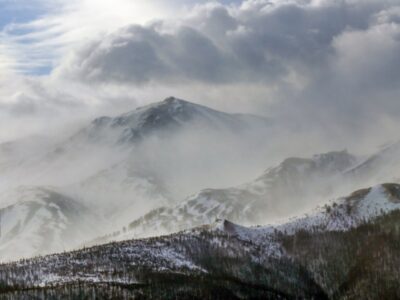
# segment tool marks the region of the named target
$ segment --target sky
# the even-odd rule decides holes
[[[45,75],[51,72],[57,61],[64,53],[65,48],[69,48],[83,38],[92,37],[100,33],[110,32],[118,28],[131,24],[143,24],[153,20],[176,17],[185,13],[198,4],[204,3],[204,1],[190,0],[152,0],[148,1],[142,0],[118,0],[114,1],[108,0],[85,0],[81,1],[75,0],[70,1],[56,0],[0,0],[0,27],[2,31],[2,55],[7,56],[12,63],[3,64],[21,73],[36,75]],[[219,2],[228,5],[236,2],[235,1],[226,0]]]
[[[46,132],[105,113],[117,113],[173,95],[226,111],[259,113],[276,120],[287,130],[314,137],[329,147],[339,147],[353,143],[363,146],[372,139],[375,144],[398,139],[398,116],[400,112],[400,3],[396,0],[260,0],[229,1],[136,0],[0,0],[0,141]]]

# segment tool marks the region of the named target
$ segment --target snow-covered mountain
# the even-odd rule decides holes
[[[168,236],[106,244],[73,252],[48,256],[0,266],[0,291],[3,295],[28,296],[39,296],[36,286],[48,294],[55,293],[67,296],[101,293],[102,297],[112,296],[125,297],[151,297],[170,299],[186,297],[218,298],[302,299],[365,299],[395,299],[399,292],[398,281],[398,250],[400,210],[400,184],[384,184],[354,192],[350,196],[342,198],[318,211],[281,225],[261,227],[243,227],[225,220],[218,220],[212,224],[188,230]]]
[[[354,156],[345,151],[327,153],[308,158],[288,158],[278,165],[268,169],[260,176],[251,182],[230,188],[203,188],[213,186],[229,186],[221,184],[222,177],[229,182],[231,172],[237,177],[242,170],[254,158],[248,153],[263,152],[245,139],[248,134],[257,136],[257,141],[267,137],[269,121],[258,116],[225,113],[175,98],[169,98],[164,101],[146,106],[116,117],[104,117],[96,119],[88,126],[44,153],[18,165],[18,170],[2,174],[5,182],[18,192],[13,196],[0,198],[0,208],[12,208],[13,214],[31,219],[31,205],[21,201],[19,185],[37,186],[37,188],[23,189],[24,199],[33,199],[41,205],[53,197],[70,199],[76,209],[81,211],[74,220],[65,226],[69,228],[87,227],[86,219],[93,220],[93,214],[100,216],[100,221],[93,222],[94,233],[88,230],[64,245],[85,245],[96,236],[95,243],[170,233],[210,223],[217,219],[227,219],[245,225],[266,224],[291,215],[296,216],[320,203],[346,192],[353,182],[376,182],[376,178],[392,178],[397,170],[398,144],[392,146],[360,164]],[[26,249],[33,248],[22,255],[35,255],[42,252],[43,226],[48,220],[40,214],[34,214],[38,225],[25,227],[12,239],[27,242]],[[230,135],[246,146],[238,156],[228,156],[237,150],[228,143],[229,150],[217,148],[219,139]],[[10,252],[12,247],[6,245],[4,226],[0,246]],[[5,225],[9,233],[19,226],[17,220],[14,225]],[[35,231],[30,239],[21,237],[31,229]],[[6,144],[1,149],[5,153],[16,146]],[[188,149],[194,151],[192,156],[183,158]],[[65,248],[62,243],[60,247],[50,246],[49,251]],[[201,154],[208,150],[206,157],[210,160],[203,160]],[[57,223],[58,214],[49,218]],[[187,190],[198,193],[188,197]],[[57,186],[53,189],[40,188],[43,186]],[[199,132],[207,138],[199,140]],[[238,163],[236,168],[228,169],[234,163]],[[175,138],[183,133],[183,139]],[[218,153],[215,158],[209,154]],[[59,230],[53,236],[60,236]]]
[[[357,162],[356,158],[345,151],[316,155],[311,158],[290,158],[285,160],[277,166],[270,168],[262,175],[252,182],[234,188],[222,189],[206,189],[173,206],[159,207],[126,226],[125,230],[120,232],[120,239],[149,236],[162,233],[166,234],[212,222],[216,219],[228,219],[241,224],[253,225],[269,223],[289,215],[298,215],[301,210],[306,210],[324,201],[328,197],[332,197],[334,187],[339,191],[341,190],[336,186],[341,182],[343,173]],[[116,239],[118,235],[114,233],[111,239]]]
[[[156,208],[171,205],[180,199],[177,194],[186,194],[187,189],[192,192],[217,181],[206,176],[204,170],[216,172],[221,167],[216,160],[198,162],[199,155],[225,153],[226,148],[217,151],[215,147],[208,149],[202,149],[203,145],[210,144],[228,135],[239,144],[244,143],[248,149],[245,136],[254,134],[253,129],[263,130],[271,124],[265,118],[249,115],[224,113],[206,107],[171,97],[161,102],[155,103],[115,117],[101,117],[68,138],[57,136],[57,142],[35,138],[0,145],[0,194],[12,189],[12,193],[0,198],[0,208],[8,207],[6,211],[22,217],[20,222],[3,224],[3,233],[0,245],[4,251],[12,252],[10,239],[5,240],[6,228],[8,235],[17,231],[18,235],[12,235],[14,241],[25,241],[28,247],[20,247],[22,252],[14,257],[34,255],[48,252],[40,245],[45,238],[42,234],[47,215],[51,215],[49,222],[59,223],[58,216],[51,211],[36,215],[31,207],[42,206],[50,199],[74,198],[70,202],[82,207],[81,212],[77,212],[73,223],[77,227],[86,227],[84,220],[94,214],[102,218],[92,226],[100,230],[98,236],[120,228]],[[19,224],[29,224],[22,219],[31,218],[32,213],[37,219],[34,226],[23,227],[17,230]],[[67,240],[58,247],[49,246],[50,251],[61,249],[68,244],[75,245],[75,240]],[[83,245],[87,235],[76,235],[76,241]],[[235,168],[242,171],[249,162],[244,162]],[[235,159],[229,158],[223,163],[230,166]],[[229,175],[219,181],[229,182]],[[32,230],[30,238],[22,237]],[[43,189],[44,186],[56,187],[49,189]],[[30,200],[22,203],[21,198]],[[59,229],[53,236],[59,236]],[[181,154],[192,153],[187,157]],[[22,188],[30,185],[34,188]],[[190,169],[190,177],[186,175]]]
[[[248,131],[252,129],[263,127],[267,128],[271,124],[268,120],[258,116],[242,114],[231,114],[218,111],[210,108],[173,97],[171,97],[159,102],[138,108],[130,112],[114,117],[104,116],[96,119],[88,126],[72,137],[72,141],[77,142],[82,139],[98,143],[106,142],[126,145],[127,142],[137,142],[154,134],[158,136],[168,135],[189,127],[197,128],[203,130],[216,130],[228,132]]]
[[[69,197],[49,188],[29,187],[21,187],[0,195],[1,203],[13,203],[0,209],[0,261],[7,261],[12,260],[66,250],[70,250],[81,244],[83,240],[89,239],[97,235],[102,231],[97,227],[98,217],[92,214],[86,207]]]
[[[0,145],[0,159],[0,166],[15,166],[17,170],[10,168],[9,172],[3,175],[26,185],[48,185],[63,186],[79,182],[119,163],[134,158],[139,162],[146,153],[146,149],[142,148],[138,149],[140,142],[148,141],[153,150],[165,148],[178,148],[201,147],[207,142],[213,142],[227,135],[233,140],[246,142],[246,135],[249,139],[257,128],[257,133],[269,129],[270,121],[262,117],[251,115],[225,113],[200,105],[171,97],[163,101],[154,103],[115,117],[104,116],[96,119],[71,136],[63,138],[58,135],[56,145],[46,145],[39,139],[34,139],[29,143],[11,143]],[[7,156],[6,152],[23,153],[23,161],[20,155]],[[187,134],[181,140],[171,140],[183,134]],[[184,140],[190,136],[194,137],[185,144]],[[20,164],[13,164],[16,159]],[[31,174],[25,177],[20,174]],[[37,145],[38,151],[33,151]]]
[[[323,232],[330,231],[345,231],[359,226],[372,221],[378,217],[400,209],[400,184],[387,183],[368,188],[363,189],[353,192],[351,195],[334,200],[314,210],[310,213],[302,217],[298,217],[280,226],[274,227],[288,234],[292,234],[300,230],[319,231]]]

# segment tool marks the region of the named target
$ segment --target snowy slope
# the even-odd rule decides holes
[[[264,244],[254,243],[246,237],[241,237],[216,225],[212,228],[203,227],[173,235],[141,240],[133,240],[103,245],[72,252],[52,255],[41,258],[13,263],[6,265],[0,265],[0,282],[4,285],[16,285],[31,287],[45,287],[51,285],[73,284],[77,282],[93,285],[106,283],[126,286],[131,290],[135,290],[135,285],[145,286],[155,281],[158,276],[170,278],[169,285],[181,282],[176,280],[193,277],[195,284],[199,285],[209,278],[224,282],[223,287],[227,284],[238,282],[241,287],[250,287],[259,286],[261,290],[273,293],[269,298],[276,299],[276,295],[282,294],[278,290],[295,295],[300,295],[304,298],[314,298],[314,293],[319,290],[305,271],[283,256],[270,256],[270,252],[265,252]],[[237,231],[239,226],[225,222],[224,226],[235,227]],[[182,293],[175,298],[180,299],[186,294]],[[286,268],[280,268],[280,263],[284,263]],[[243,298],[243,292],[239,292],[240,298]],[[155,290],[162,288],[156,284]],[[305,296],[311,292],[313,296]],[[15,275],[10,276],[9,270]]]
[[[205,227],[212,231],[221,231],[238,237],[242,240],[246,240],[265,247],[268,254],[274,256],[279,256],[284,255],[284,251],[276,241],[275,237],[277,233],[283,233],[286,235],[292,235],[300,231],[320,232],[339,231],[347,231],[366,223],[374,222],[375,219],[395,211],[400,211],[400,185],[396,184],[383,184],[376,186],[356,191],[349,196],[340,198],[330,202],[323,207],[319,207],[304,215],[296,218],[286,219],[274,225],[251,227],[246,227],[238,225],[226,220],[221,219]]]
[[[400,184],[384,184],[355,192],[307,215],[280,225],[260,227],[244,227],[225,220],[218,220],[211,224],[167,236],[111,243],[68,253],[57,254],[35,259],[0,265],[0,284],[14,288],[20,286],[29,288],[79,283],[82,289],[85,283],[95,287],[99,284],[122,285],[129,285],[129,289],[125,291],[139,289],[160,278],[169,278],[167,285],[184,276],[199,284],[208,277],[217,280],[223,278],[223,288],[232,287],[231,279],[243,286],[250,285],[253,290],[260,286],[265,290],[288,293],[285,298],[299,297],[303,299],[337,299],[337,292],[353,294],[342,287],[344,283],[356,289],[356,298],[362,298],[359,293],[367,294],[376,291],[375,278],[382,275],[395,284],[399,274],[397,266],[398,248],[389,246],[398,243],[398,218],[400,214]],[[354,278],[358,280],[361,275],[361,282],[367,281],[368,285],[359,287],[353,286]],[[162,288],[156,283],[150,293]],[[360,267],[365,268],[365,272],[357,272]],[[381,290],[386,286],[378,282]],[[358,230],[368,222],[368,227]],[[276,294],[269,297],[273,299],[278,298]],[[390,268],[392,262],[396,267]]]
[[[105,116],[96,119],[71,136],[63,138],[58,136],[56,146],[49,143],[49,147],[43,147],[44,143],[37,139],[33,140],[38,144],[39,153],[32,153],[35,147],[30,143],[11,143],[0,145],[0,160],[1,172],[6,168],[11,170],[7,174],[7,185],[21,183],[25,185],[47,185],[58,186],[76,183],[112,166],[135,156],[139,161],[142,154],[137,152],[138,142],[153,138],[172,137],[183,131],[190,133],[201,133],[203,137],[212,136],[219,134],[229,133],[238,140],[242,139],[244,134],[252,134],[253,128],[264,129],[269,128],[270,122],[262,117],[240,114],[230,114],[214,110],[210,108],[171,97],[163,101],[138,108],[130,112],[114,117]],[[7,155],[11,153],[22,153],[22,155]],[[31,176],[22,176],[28,172]],[[162,147],[162,143],[155,146]],[[0,182],[0,191],[3,186]]]
[[[76,143],[82,140],[87,140],[98,143],[125,144],[128,142],[136,142],[155,134],[161,136],[167,134],[174,133],[183,128],[191,126],[200,126],[204,129],[210,129],[234,132],[253,129],[261,126],[267,128],[269,123],[266,119],[257,116],[240,114],[230,114],[214,110],[210,108],[172,97],[170,97],[161,102],[154,103],[116,117],[108,117],[106,116],[95,119],[90,126],[82,130],[70,140]]]
[[[376,218],[396,210],[400,210],[400,185],[396,184],[383,184],[370,188],[359,190],[346,197],[340,198],[327,204],[323,207],[319,208],[305,216],[297,218],[280,226],[275,227],[279,230],[286,232],[284,233],[292,234],[298,230],[329,231],[344,231],[372,221]]]
[[[238,223],[247,225],[266,224],[279,219],[283,216],[298,214],[300,208],[306,210],[332,194],[332,190],[340,182],[343,172],[356,163],[356,159],[345,151],[341,152],[332,152],[315,156],[309,159],[299,158],[289,158],[276,167],[268,169],[265,173],[254,181],[235,188],[221,189],[210,189],[204,190],[188,198],[184,201],[174,206],[159,208],[130,223],[125,232],[118,239],[149,236],[155,234],[170,233],[212,222],[216,219],[228,219]],[[113,239],[117,238],[114,234]]]
[[[268,128],[269,122],[263,118],[250,115],[224,113],[199,105],[171,97],[161,102],[155,103],[115,117],[101,117],[69,138],[57,137],[58,142],[54,145],[37,139],[27,142],[8,143],[0,145],[0,174],[3,178],[0,182],[0,194],[12,188],[13,193],[0,199],[0,208],[10,205],[14,209],[7,209],[8,215],[12,213],[19,216],[13,223],[8,220],[7,231],[18,228],[19,224],[26,224],[23,220],[31,218],[31,210],[38,213],[34,215],[38,221],[32,226],[28,226],[18,231],[18,235],[12,236],[15,242],[20,235],[20,241],[24,240],[33,247],[19,247],[22,254],[41,253],[43,237],[39,232],[45,227],[48,219],[64,227],[63,217],[45,208],[36,211],[36,206],[45,206],[43,195],[49,192],[30,189],[19,188],[23,186],[49,186],[56,187],[60,198],[69,195],[88,210],[109,221],[101,226],[101,235],[121,227],[158,207],[171,205],[171,198],[180,199],[175,195],[189,184],[173,177],[178,171],[168,155],[159,161],[153,162],[160,157],[151,157],[152,153],[162,153],[166,143],[158,143],[159,137],[170,142],[170,149],[178,147],[170,140],[161,137],[172,137],[184,130],[186,134],[200,131],[203,137],[229,133],[241,143],[243,137],[242,132],[251,133],[253,128]],[[190,181],[197,182],[197,175],[202,176],[204,169],[195,170],[188,162],[196,166],[197,162],[191,157],[181,161],[180,170],[187,177],[186,170],[191,169]],[[139,143],[156,136],[158,152],[152,151],[148,157],[143,157],[148,154],[147,148],[139,149]],[[4,245],[5,226],[0,246],[8,251],[13,247],[11,243]],[[196,147],[195,140],[190,140],[182,147]],[[59,247],[50,249],[64,249],[61,242]],[[198,180],[199,184],[206,186],[203,180]],[[174,156],[180,156],[170,151],[165,151]],[[196,144],[200,147],[206,138]],[[201,188],[188,188],[191,192]],[[58,236],[61,228],[53,235]],[[197,157],[197,149],[192,156]],[[32,237],[27,238],[29,231]],[[20,202],[26,198],[28,202]],[[161,164],[166,168],[161,170]],[[185,191],[180,192],[186,195]]]
[[[283,220],[281,222],[274,225],[251,227],[246,227],[238,225],[226,220],[220,219],[202,228],[206,228],[211,231],[221,231],[233,236],[237,237],[244,241],[249,241],[259,246],[263,247],[265,252],[270,256],[279,257],[286,255],[284,250],[276,237],[282,234],[287,235],[292,235],[300,231],[321,232],[321,233],[335,231],[344,232],[360,226],[367,223],[372,223],[378,218],[396,211],[400,211],[400,184],[383,184],[353,192],[350,196],[340,198],[330,202],[323,207],[319,207],[304,215],[296,218]]]
[[[96,217],[82,205],[68,197],[48,188],[35,187],[29,188],[27,187],[21,188],[2,194],[0,203],[14,203],[0,208],[0,224],[1,228],[0,243],[0,253],[1,261],[5,261],[15,259],[71,249],[79,245],[85,240],[99,233]]]

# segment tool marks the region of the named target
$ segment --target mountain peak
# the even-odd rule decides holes
[[[172,96],[170,96],[162,101],[149,104],[145,106],[139,107],[133,112],[145,112],[158,113],[181,114],[200,114],[209,113],[213,114],[218,113],[224,114],[223,113],[206,106],[185,100]]]
[[[146,106],[137,108],[136,111],[155,110],[153,109],[161,110],[157,112],[167,111],[170,113],[174,113],[178,112],[182,113],[185,109],[194,109],[200,108],[212,110],[210,108],[197,104],[178,98],[172,96],[167,98],[160,102],[156,102]]]
[[[167,98],[162,101],[161,103],[170,104],[174,104],[178,103],[181,104],[185,103],[190,104],[194,104],[192,103],[191,103],[185,100],[180,99],[173,96],[171,96]]]
[[[163,107],[178,107],[182,106],[193,107],[202,107],[206,109],[210,109],[211,111],[211,108],[185,100],[172,96],[170,96],[161,101],[152,103],[148,105],[142,106],[137,108],[135,111],[141,111],[154,108]]]
[[[166,134],[175,132],[181,128],[200,125],[202,128],[215,129],[237,133],[239,131],[257,127],[257,128],[270,126],[264,118],[251,115],[241,115],[226,113],[198,104],[193,103],[171,96],[162,101],[139,107],[134,110],[115,117],[101,117],[96,119],[92,122],[92,126],[87,129],[84,134],[94,141],[108,140],[114,140],[114,142],[137,141],[150,134]]]
[[[346,197],[339,198],[324,206],[317,209],[312,213],[296,219],[292,222],[286,223],[281,227],[288,232],[295,232],[300,229],[305,230],[332,231],[346,231],[356,227],[367,222],[371,222],[392,212],[400,209],[400,185],[391,183],[388,183],[358,190]]]
[[[278,166],[267,169],[264,174],[260,178],[266,178],[269,180],[272,178],[286,178],[285,181],[289,178],[295,178],[297,181],[296,175],[305,176],[309,176],[313,174],[317,176],[321,176],[321,174],[335,174],[343,172],[354,165],[357,161],[356,157],[344,150],[345,151],[335,151],[314,155],[310,158],[290,157],[281,162]]]

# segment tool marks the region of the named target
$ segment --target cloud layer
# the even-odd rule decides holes
[[[48,94],[53,95],[49,103],[63,103],[64,96],[78,104],[82,102],[111,103],[117,99],[125,103],[142,103],[150,100],[154,101],[171,94],[230,111],[250,111],[266,114],[282,121],[290,128],[307,132],[319,130],[325,135],[348,142],[355,135],[382,134],[382,140],[396,133],[397,116],[400,112],[399,98],[400,66],[400,4],[394,0],[357,0],[339,1],[317,0],[248,0],[241,3],[234,1],[228,4],[213,2],[187,6],[183,17],[161,19],[144,25],[129,25],[129,16],[116,27],[103,33],[86,29],[87,38],[64,49],[63,55],[51,76],[42,80],[41,86],[47,91],[39,96],[48,99]],[[171,5],[159,0],[161,6],[177,9],[183,7],[183,1],[174,1]],[[73,20],[77,15],[75,9],[73,17],[64,19],[62,28],[67,28],[66,20]],[[26,112],[26,106],[17,108],[18,112]],[[67,36],[82,36],[73,31]]]
[[[336,72],[358,80],[364,71],[362,65],[367,62],[366,68],[375,68],[367,71],[386,72],[386,68],[393,62],[384,60],[396,59],[397,34],[399,22],[399,8],[394,5],[395,1],[275,1],[246,1],[239,6],[226,6],[219,4],[212,4],[197,6],[188,17],[173,24],[169,22],[157,22],[149,26],[129,26],[85,45],[60,67],[58,71],[65,76],[76,77],[89,81],[128,82],[132,84],[141,84],[149,82],[179,83],[183,81],[197,81],[216,84],[222,83],[251,82],[269,83],[297,79],[299,84],[320,77],[321,72]],[[368,52],[361,53],[357,46],[365,47],[367,43]],[[391,78],[380,79],[388,84]],[[386,57],[386,51],[391,52],[390,57]],[[354,75],[350,72],[361,72]]]

